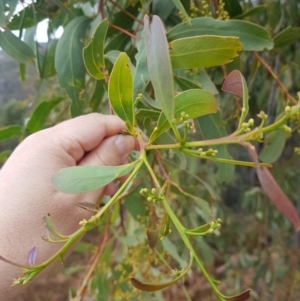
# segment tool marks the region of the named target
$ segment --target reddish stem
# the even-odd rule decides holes
[[[289,99],[292,103],[296,104],[297,102],[297,100],[291,95],[289,93],[285,87],[282,83],[279,78],[274,72],[270,66],[269,66],[267,62],[265,62],[259,54],[255,51],[253,51],[254,54],[257,59],[266,69],[271,75],[276,82],[277,84],[285,95],[287,99]]]

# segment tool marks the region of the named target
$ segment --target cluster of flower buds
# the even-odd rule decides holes
[[[244,132],[249,132],[251,131],[251,127],[253,127],[254,123],[254,119],[250,118],[248,122],[246,122],[242,123],[242,128]]]
[[[221,20],[229,20],[230,18],[229,14],[225,9],[225,2],[223,0],[219,0],[218,8],[215,13],[216,13],[217,18]]]
[[[259,117],[262,121],[264,124],[265,122],[266,121],[268,117],[267,114],[265,114],[262,110],[258,115],[257,113],[257,117]]]
[[[179,122],[182,123],[183,123],[184,127],[185,127],[193,131],[195,130],[195,125],[193,119],[190,119],[190,116],[184,112],[181,112],[181,117],[179,118]]]
[[[210,157],[215,157],[218,152],[218,151],[211,148],[209,148],[209,149],[205,151],[201,148],[198,149],[200,156],[201,157],[205,158]]]
[[[202,0],[201,3],[202,8],[201,13],[203,16],[210,17],[212,16],[212,13],[211,13],[209,5],[206,0]]]
[[[143,188],[140,190],[140,194],[145,197],[146,197],[147,201],[151,202],[155,202],[163,200],[162,199],[162,198],[158,193],[156,189],[157,188],[152,188],[150,192],[147,188]]]
[[[210,222],[210,228],[207,232],[208,234],[212,234],[214,231],[221,227],[221,222],[223,221],[219,218],[218,218],[215,220]]]
[[[135,101],[135,103],[138,103],[143,97],[144,96],[140,93],[139,93],[136,98]]]

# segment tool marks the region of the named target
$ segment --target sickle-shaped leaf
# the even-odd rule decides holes
[[[258,156],[254,147],[250,144],[244,144],[256,164],[257,168],[256,169],[259,180],[264,192],[272,202],[279,211],[288,218],[293,225],[296,231],[300,231],[300,221],[299,216],[295,207],[294,206],[280,187],[268,169],[259,166]]]
[[[85,83],[85,68],[82,56],[83,42],[86,30],[86,29],[90,21],[86,16],[81,16],[73,19],[66,27],[62,36],[59,40],[57,45],[55,57],[55,66],[60,86],[65,89],[72,100],[71,111],[73,117],[80,115],[81,111],[80,100],[79,94]]]
[[[269,50],[273,48],[273,43],[271,38],[268,33],[264,28],[259,26],[255,24],[244,21],[236,20],[228,20],[224,21],[207,17],[200,17],[193,19],[188,23],[183,23],[176,26],[169,31],[167,36],[169,41],[172,41],[177,39],[195,36],[206,35],[229,36],[234,37],[238,37],[243,46],[243,50],[250,51],[261,51],[265,49],[265,48]]]
[[[193,89],[182,92],[175,97],[175,117],[178,123],[182,112],[188,114],[191,119],[208,114],[215,113],[218,109],[216,100],[214,96],[208,92],[200,89]],[[153,132],[150,137],[150,141],[151,143],[164,132],[170,128],[170,124],[168,122],[164,112],[162,112],[158,120],[156,128]]]
[[[106,185],[119,177],[123,176],[129,172],[133,169],[137,162],[137,161],[128,164],[120,166],[81,166],[65,168],[54,174],[52,178],[52,183],[55,188],[60,191],[65,193],[74,194],[86,192],[100,188]]]
[[[103,73],[101,69],[105,67],[104,58],[104,44],[107,31],[108,27],[108,20],[106,19],[100,23],[96,29],[93,37],[87,46],[83,50],[83,57],[86,68],[90,75],[99,80],[105,78],[105,73]]]
[[[171,125],[174,118],[174,86],[173,79],[170,56],[169,55],[169,47],[166,38],[164,27],[159,17],[153,16],[151,23],[149,17],[145,15],[144,22],[144,31],[146,47],[148,68],[150,77],[155,93],[157,101],[159,102],[167,120]]]
[[[249,289],[237,295],[233,296],[226,296],[222,295],[223,298],[227,301],[245,301],[249,299],[250,298],[250,294],[251,290]]]
[[[0,31],[0,46],[3,50],[5,52],[16,60],[21,63],[32,63],[34,62],[34,58],[35,56],[32,50],[26,43],[22,41],[9,30],[8,29],[4,31]]]
[[[237,37],[230,37],[210,36],[200,36],[184,38],[172,41],[170,44],[171,50],[170,52],[173,69],[189,69],[216,66],[226,64],[232,61],[238,54],[238,52],[242,50],[242,45]]]
[[[158,284],[145,283],[140,281],[135,278],[132,278],[130,279],[133,286],[138,289],[143,291],[152,292],[156,291],[161,290],[170,286],[176,283],[185,276],[192,266],[193,258],[190,253],[190,260],[188,266],[182,271],[178,277],[170,281],[164,283]]]
[[[245,80],[243,76],[239,70],[233,70],[226,78],[222,86],[222,90],[238,96],[242,98],[243,100],[243,107],[241,116],[239,121],[239,125],[238,128],[241,128],[242,124],[244,121],[248,113],[249,109],[249,97],[248,88]]]
[[[132,76],[129,59],[126,53],[122,52],[119,56],[113,68],[110,78],[108,86],[108,92],[110,103],[112,107],[115,112],[121,119],[125,121],[128,131],[132,133],[134,128],[135,120],[133,102],[133,83]]]

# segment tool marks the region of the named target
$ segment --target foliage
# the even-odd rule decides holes
[[[189,277],[194,263],[202,273],[218,300],[249,300],[251,291],[236,292],[231,285],[226,286],[226,294],[220,291],[225,288],[214,278],[215,272],[208,272],[204,264],[212,261],[212,252],[217,254],[230,267],[230,246],[234,235],[238,237],[232,248],[239,259],[252,253],[257,238],[250,237],[245,250],[241,233],[249,234],[245,224],[254,225],[261,223],[265,228],[282,229],[284,237],[291,239],[293,230],[287,220],[292,223],[296,231],[300,231],[300,220],[294,204],[299,192],[296,183],[300,172],[294,168],[299,148],[287,161],[284,155],[289,142],[299,140],[300,102],[294,97],[299,88],[300,53],[295,51],[300,31],[296,0],[283,2],[275,1],[266,5],[255,6],[251,1],[189,1],[185,0],[151,1],[81,1],[39,0],[25,5],[19,13],[15,13],[17,1],[0,0],[0,47],[19,62],[22,77],[25,64],[35,64],[41,82],[56,78],[64,91],[61,95],[38,104],[25,127],[13,125],[0,129],[0,140],[26,136],[60,120],[92,112],[113,112],[126,122],[127,133],[138,138],[141,148],[140,153],[132,155],[130,164],[116,167],[79,167],[61,170],[53,176],[52,183],[57,189],[66,193],[78,193],[96,189],[129,172],[129,176],[112,197],[104,200],[103,206],[86,203],[77,205],[94,213],[90,219],[81,221],[79,230],[71,236],[65,236],[57,232],[49,216],[44,218],[49,234],[45,241],[65,243],[59,252],[43,264],[23,267],[23,275],[14,284],[27,283],[57,258],[63,259],[64,254],[82,235],[92,228],[104,231],[93,262],[94,278],[87,275],[73,300],[82,300],[86,283],[90,281],[91,294],[99,294],[98,300],[164,300],[163,294],[157,292]],[[17,29],[21,32],[35,30],[36,23],[49,18],[49,41],[44,53],[34,39],[22,41],[10,31]],[[295,180],[276,181],[269,169],[281,155],[285,173],[292,174]],[[224,186],[225,181],[241,191],[241,204],[225,198],[224,202],[232,202],[230,209],[220,202],[220,196],[228,194],[232,186]],[[251,174],[250,168],[255,168],[262,188],[254,187],[242,182]],[[258,272],[267,265],[258,253],[243,266],[256,266]],[[64,26],[64,33],[58,41],[53,34],[59,26]],[[246,221],[239,223],[235,210],[243,210]],[[278,211],[262,201],[267,195]],[[185,286],[182,286],[184,298],[191,301]],[[275,58],[275,71],[266,61]],[[31,264],[37,252],[33,249],[29,255]],[[265,293],[254,288],[254,296]],[[112,240],[107,238],[108,230],[114,235]],[[300,274],[296,269],[293,284]],[[256,207],[251,203],[249,199],[256,199]],[[250,234],[259,236],[254,228]],[[171,266],[179,268],[170,272]],[[114,258],[113,251],[120,255]],[[252,212],[252,219],[246,214]],[[71,117],[66,110],[69,106]]]

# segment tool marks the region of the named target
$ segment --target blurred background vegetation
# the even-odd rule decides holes
[[[203,221],[203,213],[196,205],[207,200],[214,216],[222,218],[223,223],[218,235],[194,239],[194,245],[212,276],[221,281],[220,290],[230,295],[249,287],[252,291],[251,300],[300,301],[300,237],[289,222],[267,199],[260,187],[254,170],[246,167],[237,167],[233,178],[228,182],[218,183],[215,175],[216,169],[213,164],[188,159],[185,171],[175,167],[171,180],[181,184],[181,189],[198,198],[192,201],[187,194],[175,199],[178,192],[175,187],[172,204],[185,224],[193,226]],[[272,121],[289,102],[286,91],[295,98],[300,88],[300,4],[298,0],[256,0],[199,1],[181,0],[190,17],[214,14],[216,4],[225,3],[224,10],[231,19],[238,18],[263,26],[273,38],[289,27],[294,29],[291,39],[278,39],[273,50],[260,52],[258,57],[254,52],[242,52],[238,58],[226,66],[206,69],[210,88],[216,91],[221,114],[229,133],[235,129],[238,119],[239,108],[236,99],[220,90],[225,75],[234,69],[239,69],[247,80],[250,96],[250,117],[255,118],[262,109]],[[85,287],[86,291],[82,300],[193,300],[209,301],[215,299],[203,276],[196,270],[181,283],[156,294],[138,293],[129,288],[126,280],[129,274],[141,270],[145,275],[151,270],[152,279],[161,280],[159,272],[167,275],[171,266],[185,266],[187,255],[176,234],[172,233],[159,247],[160,252],[150,251],[147,246],[145,234],[148,207],[140,200],[138,189],[127,197],[111,214],[112,218],[106,247],[91,278]],[[64,91],[58,85],[54,70],[50,70],[48,75],[41,78],[39,69],[28,63],[20,78],[20,64],[0,50],[0,127],[14,124],[24,126],[37,106],[44,101],[62,100],[47,116],[43,128],[50,126],[70,117],[68,112],[69,102]],[[75,253],[68,259],[65,269],[57,271],[48,279],[41,279],[31,287],[27,295],[16,300],[68,300],[68,291],[76,295],[93,256],[97,253],[105,226],[105,219],[96,231],[91,231],[78,246]],[[142,9],[149,6],[151,1],[95,1],[84,0],[56,1],[39,0],[35,2],[37,13],[36,20],[30,19],[24,31],[29,34],[33,25],[41,19],[50,18],[48,34],[69,22],[68,10],[77,15],[98,14],[98,7],[102,5],[112,22],[133,33],[133,24],[124,9],[137,17]],[[287,140],[276,147],[272,172],[279,184],[300,212],[300,156],[293,149],[300,146],[299,131],[295,130]],[[180,22],[182,17],[171,0],[153,0],[152,11],[160,16],[168,29]],[[128,52],[133,62],[136,51],[130,38],[123,32],[110,28],[112,38],[107,50],[114,49]],[[19,137],[0,142],[0,165],[10,153],[20,141]],[[33,38],[28,44],[42,55],[49,56],[52,39],[47,43],[35,45]],[[247,159],[245,151],[235,148],[229,148],[230,153],[237,159]],[[271,74],[270,69],[276,74],[286,90],[282,89]],[[170,153],[164,154],[170,165],[175,164]],[[87,89],[85,99],[93,97],[94,90]],[[266,143],[257,145],[257,149],[262,151]],[[208,7],[207,11],[198,9],[206,3]],[[30,1],[20,1],[19,5],[29,5]],[[104,101],[106,94],[100,89],[100,94]],[[206,182],[206,186],[199,184],[199,179]],[[124,23],[119,19],[127,17]],[[85,112],[94,110],[88,107]],[[17,29],[13,23],[12,29]]]

